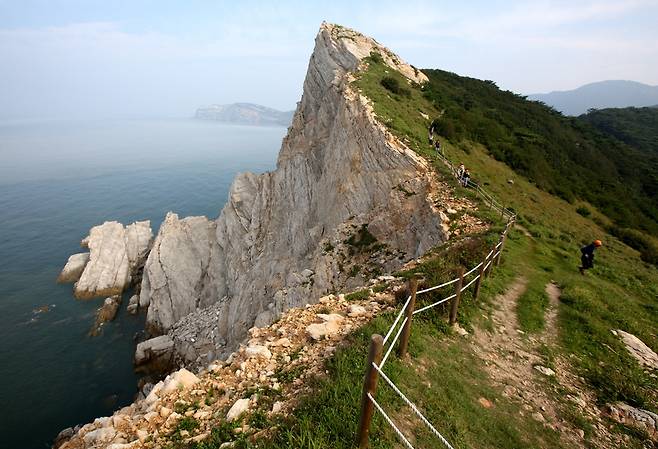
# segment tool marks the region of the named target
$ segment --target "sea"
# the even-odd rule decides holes
[[[125,224],[138,220],[150,220],[154,235],[167,212],[174,211],[181,216],[203,215],[217,217],[226,200],[232,179],[239,172],[249,171],[259,173],[273,169],[286,128],[241,126],[189,119],[142,119],[138,120],[31,121],[23,120],[0,121],[0,449],[48,449],[59,430],[105,416],[132,402],[137,390],[138,376],[134,373],[132,361],[136,334],[143,329],[144,315],[129,315],[125,309],[131,292],[126,292],[118,317],[106,326],[99,337],[88,336],[102,299],[75,300],[71,284],[59,285],[54,282],[70,254],[81,252],[80,241],[94,225],[113,219]]]

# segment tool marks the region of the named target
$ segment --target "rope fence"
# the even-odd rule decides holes
[[[415,276],[410,279],[408,288],[410,293],[384,338],[377,334],[372,335],[364,382],[358,436],[358,442],[361,449],[368,447],[368,438],[371,421],[375,410],[380,413],[393,429],[400,440],[408,449],[414,449],[413,445],[382,407],[375,399],[379,376],[388,385],[443,444],[447,449],[455,449],[448,441],[394,383],[384,372],[385,364],[399,340],[397,355],[402,359],[406,354],[413,316],[450,301],[449,325],[455,325],[461,294],[473,286],[473,299],[477,300],[483,280],[491,274],[494,265],[499,266],[508,232],[516,218],[514,213],[501,205],[478,185],[469,181],[468,186],[473,187],[488,206],[501,213],[501,218],[507,218],[507,222],[498,242],[484,257],[482,261],[467,271],[460,267],[459,277],[438,285],[418,290],[418,280]],[[454,293],[416,310],[415,309],[417,295],[433,292],[454,285]],[[438,156],[450,167],[453,174],[457,175],[457,171],[443,155]],[[469,281],[465,285],[465,279]]]

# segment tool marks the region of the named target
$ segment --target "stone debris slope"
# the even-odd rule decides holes
[[[264,436],[268,430],[255,428],[249,425],[249,417],[256,413],[263,413],[269,416],[287,414],[310,388],[305,379],[324,375],[323,364],[344,341],[345,337],[381,312],[395,309],[395,297],[389,293],[373,294],[363,301],[347,301],[344,295],[329,295],[320,299],[318,304],[291,309],[277,322],[266,328],[253,328],[249,330],[249,340],[224,361],[217,361],[196,375],[185,369],[174,372],[162,381],[151,387],[146,396],[132,404],[117,411],[113,416],[100,418],[76,429],[67,429],[61,433],[55,446],[61,449],[103,448],[128,449],[165,447],[172,440],[194,442],[202,441],[209,437],[213,428],[231,427],[226,443],[240,437],[258,438]],[[381,280],[392,282],[390,276]]]

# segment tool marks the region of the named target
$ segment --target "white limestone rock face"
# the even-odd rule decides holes
[[[110,296],[119,294],[130,284],[132,277],[138,268],[143,264],[150,247],[152,233],[149,221],[136,222],[125,227],[114,220],[92,228],[88,236],[81,243],[90,250],[89,258],[79,279],[74,285],[74,293],[77,298],[84,299],[101,296]]]
[[[58,277],[57,282],[62,283],[76,282],[80,277],[86,265],[89,260],[89,253],[78,253],[70,256],[65,266]]]
[[[160,229],[145,266],[139,305],[148,304],[147,326],[152,333],[169,333],[183,362],[203,361],[227,353],[245,336],[258,316],[259,327],[276,318],[282,311],[311,302],[350,283],[365,281],[352,278],[339,264],[337,255],[327,250],[328,244],[339,246],[363,227],[393,255],[379,254],[377,260],[384,272],[396,269],[405,261],[418,256],[447,239],[438,210],[432,200],[437,184],[427,162],[395,138],[375,117],[368,100],[353,89],[351,82],[364,57],[377,49],[388,64],[414,82],[423,83],[427,78],[373,40],[345,28],[323,23],[317,38],[304,84],[303,94],[279,154],[276,171],[259,175],[245,173],[237,176],[230,190],[228,201],[216,221],[200,217],[179,218],[170,213]]]
[[[154,242],[152,250],[144,269],[140,299],[140,305],[144,303],[148,304],[147,327],[154,334],[161,333],[171,328],[174,323],[192,312],[211,304],[216,297],[213,279],[214,274],[209,266],[212,253],[217,254],[219,250],[215,235],[215,223],[205,217],[188,217],[181,220],[173,213],[168,213]]]

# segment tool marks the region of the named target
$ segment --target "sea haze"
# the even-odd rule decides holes
[[[70,254],[82,251],[78,244],[91,227],[107,220],[115,220],[125,223],[149,218],[155,235],[167,211],[177,212],[179,216],[200,215],[216,217],[226,201],[230,184],[236,173],[244,171],[263,172],[273,168],[286,128],[238,126],[184,119],[173,120],[0,122],[0,313],[0,401],[3,407],[0,423],[0,448],[47,448],[60,429],[111,414],[113,410],[131,402],[136,390],[137,377],[132,371],[133,337],[143,326],[144,315],[132,316],[124,312],[130,292],[126,293],[117,319],[106,326],[101,337],[86,336],[102,299],[80,301],[73,298],[71,285],[56,285],[55,279]]]

